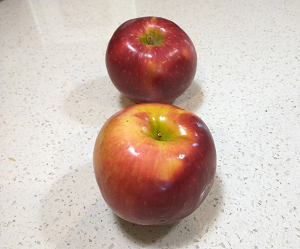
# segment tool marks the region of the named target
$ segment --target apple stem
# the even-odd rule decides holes
[[[161,140],[162,136],[162,134],[160,133],[157,134],[158,140]]]
[[[147,38],[147,41],[149,45],[154,45],[154,39],[153,35],[149,35]]]

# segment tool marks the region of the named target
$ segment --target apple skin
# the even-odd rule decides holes
[[[95,176],[103,198],[116,215],[130,222],[141,225],[149,225],[153,226],[171,224],[186,217],[196,210],[203,201],[212,187],[216,170],[216,150],[212,136],[208,128],[200,118],[192,113],[171,105],[156,103],[145,103],[131,106],[118,112],[108,119],[101,129],[96,139],[93,157]]]
[[[191,40],[183,30],[173,22],[163,18],[155,17],[142,17],[127,21],[120,26],[114,33],[108,45],[106,53],[106,65],[109,76],[116,88],[124,95],[136,103],[156,102],[161,103],[170,103],[185,92],[191,84],[195,76],[197,65],[197,56],[195,48]],[[154,31],[154,39],[157,34],[164,38],[156,45],[152,45],[144,44],[141,40],[147,36],[151,37]]]

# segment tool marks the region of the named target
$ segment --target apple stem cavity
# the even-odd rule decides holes
[[[141,42],[146,45],[155,46],[159,46],[163,44],[162,42],[164,38],[164,34],[160,33],[158,29],[154,29],[156,30],[148,30],[145,35],[144,35],[140,37],[140,42]]]

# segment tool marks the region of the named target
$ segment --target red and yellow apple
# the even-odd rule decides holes
[[[120,26],[114,33],[109,42],[106,53],[106,66],[111,80],[117,89],[125,96],[137,103],[153,102],[166,103],[170,103],[186,91],[193,81],[196,72],[197,62],[197,56],[195,48],[189,36],[178,26],[173,22],[163,18],[155,17],[143,17],[127,21]]]
[[[106,202],[116,215],[132,223],[143,225],[163,225],[173,223],[189,215],[198,208],[209,192],[213,184],[216,168],[216,150],[212,136],[207,126],[199,117],[192,113],[172,105],[156,103],[145,103],[131,106],[115,114],[104,124],[97,137],[94,148],[93,160],[96,179],[103,197]]]

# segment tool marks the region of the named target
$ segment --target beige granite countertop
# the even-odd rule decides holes
[[[96,1],[68,0],[1,0],[0,5],[0,60],[1,64],[0,79],[1,108],[0,123],[1,154],[0,183],[0,248],[109,248],[240,248],[300,248],[300,27],[300,1],[293,0],[205,1],[178,0],[174,1],[110,0]],[[202,118],[210,128],[216,144],[218,158],[216,179],[213,188],[204,202],[192,215],[174,225],[159,227],[140,227],[117,218],[107,206],[101,196],[95,180],[92,163],[92,155],[95,139],[102,125],[112,114],[134,103],[122,96],[111,83],[105,67],[105,53],[108,42],[116,28],[126,20],[149,15],[160,16],[172,20],[185,30],[193,41],[198,55],[198,66],[195,79],[191,87],[172,104],[193,112]]]

